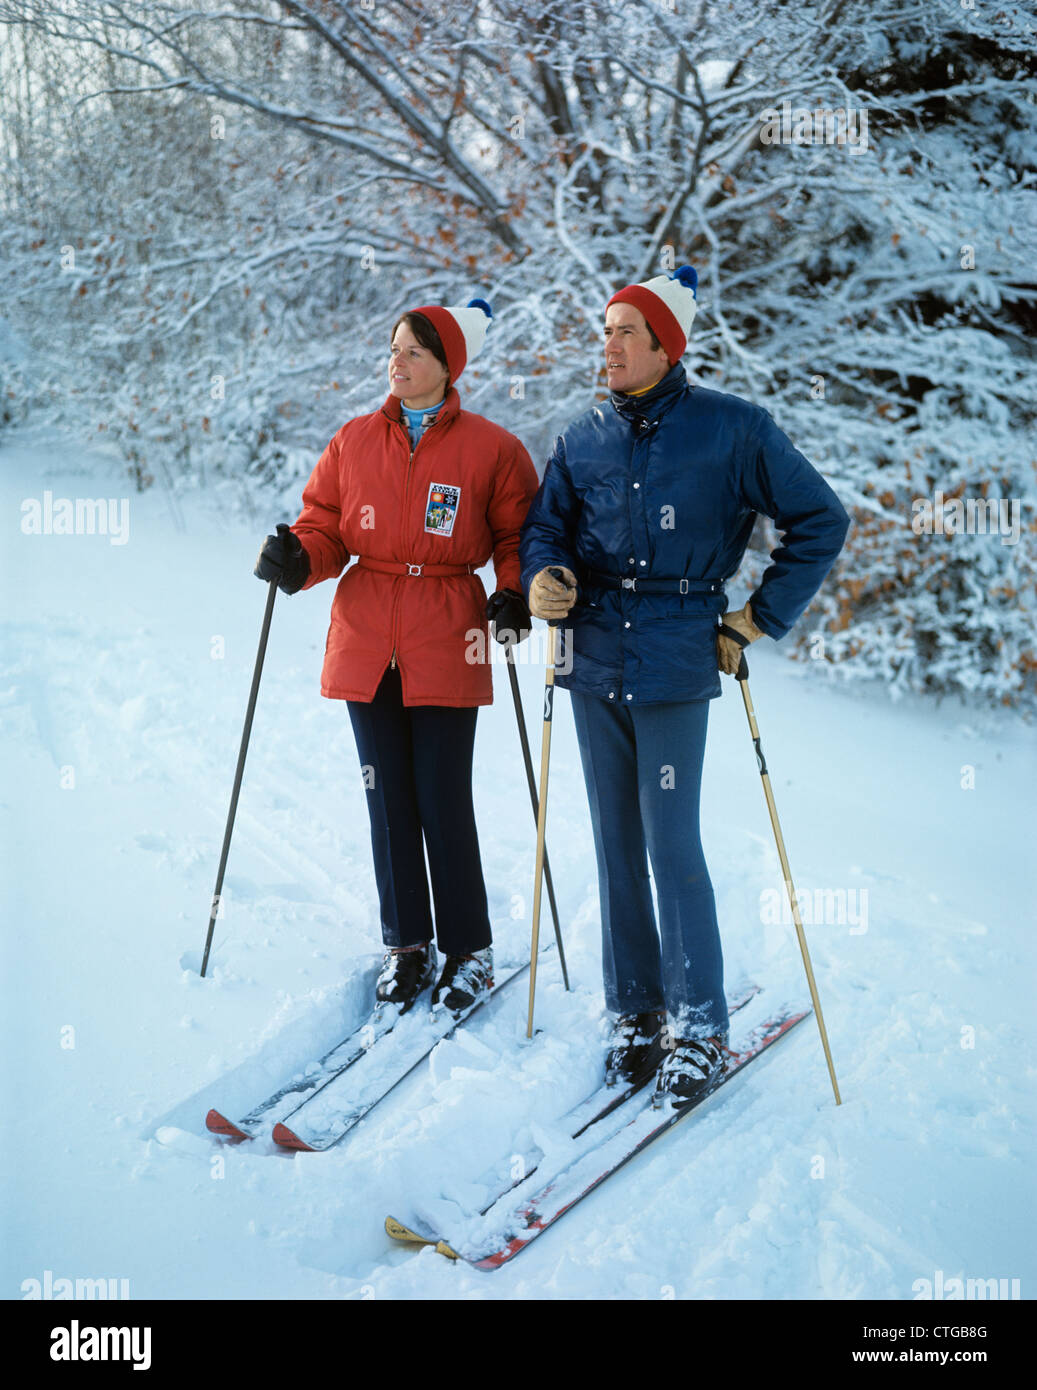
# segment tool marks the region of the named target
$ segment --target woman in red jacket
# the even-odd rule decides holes
[[[402,315],[393,329],[389,365],[389,395],[380,410],[347,422],[329,442],[303,492],[303,510],[291,529],[282,523],[264,545],[254,573],[290,594],[342,574],[333,603],[321,684],[323,696],[347,701],[366,787],[386,953],[376,998],[405,1010],[434,982],[432,1004],[459,1017],[492,987],[491,933],[472,802],[472,758],[478,705],[492,703],[492,674],[484,653],[487,620],[522,637],[528,633],[529,613],[521,593],[518,547],[520,529],[539,482],[521,441],[482,417],[463,410],[454,384],[483,341],[491,309],[475,299],[466,308],[425,306]],[[493,556],[497,587],[489,603],[476,570]],[[446,958],[440,977],[433,935]]]

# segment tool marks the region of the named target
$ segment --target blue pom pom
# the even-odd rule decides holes
[[[697,288],[698,278],[696,270],[691,265],[685,265],[674,272],[671,278],[678,281],[687,288],[691,289],[694,295]]]
[[[489,303],[483,299],[479,298],[474,298],[468,302],[466,307],[482,309],[485,314],[488,318],[492,318],[492,309]]]

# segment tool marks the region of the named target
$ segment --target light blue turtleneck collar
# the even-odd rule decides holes
[[[445,398],[433,406],[419,409],[408,408],[401,399],[401,411],[406,420],[411,440],[411,448],[415,447],[425,427],[433,422],[439,410],[445,402]]]

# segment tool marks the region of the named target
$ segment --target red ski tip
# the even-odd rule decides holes
[[[246,1139],[250,1137],[228,1120],[219,1112],[211,1108],[206,1117],[206,1126],[209,1131],[228,1137],[239,1139]]]
[[[313,1151],[310,1146],[300,1139],[282,1123],[277,1123],[272,1132],[272,1138],[274,1142],[283,1147],[307,1151]]]

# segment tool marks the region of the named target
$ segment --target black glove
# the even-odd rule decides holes
[[[505,589],[496,591],[487,602],[486,613],[487,619],[495,625],[495,638],[500,643],[524,641],[531,633],[531,620],[529,608],[523,596],[515,591]]]
[[[293,594],[303,587],[310,575],[309,557],[300,540],[284,522],[277,525],[277,535],[268,535],[257,559],[253,574],[265,581],[276,580],[280,589],[287,594]]]

